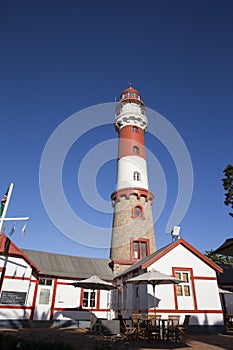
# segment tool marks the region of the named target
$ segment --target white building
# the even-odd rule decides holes
[[[94,313],[99,318],[108,318],[112,317],[112,312],[110,308],[110,292],[106,291],[93,291],[74,287],[73,283],[96,274],[101,278],[107,281],[113,281],[113,275],[111,270],[108,265],[109,260],[70,256],[31,250],[21,250],[2,233],[0,236],[0,269],[1,273],[0,284],[0,326],[13,326],[20,327],[29,321],[55,321],[63,323],[67,317],[76,320],[82,321],[90,319],[90,313]]]
[[[156,294],[157,312],[165,317],[169,314],[180,314],[182,319],[186,313],[191,315],[190,323],[191,333],[203,332],[214,333],[224,329],[223,315],[217,283],[217,273],[221,273],[222,269],[207,258],[181,238],[163,248],[140,260],[118,276],[114,276],[109,266],[109,260],[71,256],[28,250],[21,250],[2,233],[0,237],[0,266],[1,274],[0,285],[1,289],[0,306],[0,326],[8,326],[21,327],[29,322],[46,320],[51,323],[64,323],[68,317],[81,323],[90,319],[90,313],[94,314],[99,318],[109,319],[114,317],[114,312],[120,312],[123,316],[127,317],[136,312],[148,313],[153,311],[153,295],[151,285],[142,285],[138,286],[125,283],[126,280],[151,269],[155,269],[170,275],[177,275],[186,282],[178,286],[168,285],[156,286]],[[101,291],[93,291],[80,288],[75,288],[72,284],[78,280],[89,277],[94,274],[107,281],[114,281],[118,287],[118,299],[115,292]],[[9,242],[8,255],[4,253],[6,242]]]
[[[218,290],[217,273],[221,273],[222,269],[207,258],[183,239],[181,238],[139,261],[115,278],[120,291],[119,308],[123,316],[128,317],[133,313],[147,313],[154,312],[154,301],[152,289],[152,285],[138,285],[126,283],[127,280],[148,271],[154,269],[166,274],[175,276],[186,282],[176,285],[158,285],[155,287],[156,293],[156,313],[161,315],[165,318],[170,314],[176,314],[181,315],[181,323],[187,313],[191,315],[190,322],[190,329],[192,333],[202,332],[209,333],[224,331],[224,326],[223,313]]]

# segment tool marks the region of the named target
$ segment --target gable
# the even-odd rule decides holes
[[[38,272],[40,271],[39,267],[20,249],[2,232],[0,235],[0,255],[5,255],[17,257],[24,259],[32,268]]]
[[[214,270],[219,272],[222,273],[223,271],[221,267],[214,263],[209,259],[192,246],[183,239],[181,238],[171,244],[160,250],[160,252],[147,261],[145,264],[142,264],[142,269],[146,269],[150,266],[155,262],[164,257],[168,254],[173,251],[173,257],[177,261],[177,265],[180,260],[181,260],[183,254],[184,255],[185,255],[194,262],[195,260],[195,264],[199,264],[203,265],[204,264],[208,266]],[[177,249],[175,251],[174,249],[179,246],[184,248],[180,249],[180,253]],[[173,266],[175,266],[175,262],[172,262]],[[179,255],[182,251],[182,255],[180,257]],[[190,257],[193,256],[193,258]]]

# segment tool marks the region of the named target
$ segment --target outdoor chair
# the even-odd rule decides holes
[[[178,339],[178,331],[180,316],[178,315],[169,315],[168,317],[167,324],[164,331],[165,331],[166,337],[166,341],[173,340],[177,341]]]
[[[153,340],[155,339],[158,341],[160,341],[161,337],[161,315],[149,315],[147,316],[148,322],[148,336],[149,340]]]
[[[142,318],[142,314],[138,313],[139,314],[133,314],[131,315],[133,324],[134,326],[138,326],[138,325]]]
[[[227,330],[232,331],[233,327],[233,314],[225,314],[224,319],[224,320],[226,327]]]
[[[187,333],[190,319],[191,315],[185,315],[184,321],[183,324],[178,326],[177,333],[177,338],[180,342],[181,343],[185,342],[187,339]]]
[[[137,330],[137,334],[139,337],[140,333],[144,330],[142,330],[143,327],[142,314],[138,313],[139,314],[132,314],[131,316],[132,320],[132,324]]]
[[[136,338],[137,336],[137,328],[135,326],[129,325],[126,322],[123,318],[120,314],[118,318],[120,322],[120,331],[123,337],[127,339],[128,340],[132,340]]]

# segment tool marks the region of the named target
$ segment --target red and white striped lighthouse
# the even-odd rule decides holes
[[[140,259],[156,250],[153,220],[152,215],[153,194],[149,191],[148,184],[147,166],[144,139],[144,134],[148,126],[148,121],[146,115],[146,109],[144,104],[138,91],[130,87],[123,91],[116,109],[115,123],[115,127],[119,134],[118,167],[116,191],[111,196],[114,209],[114,215],[112,233],[111,251],[110,253],[111,265],[117,274]]]

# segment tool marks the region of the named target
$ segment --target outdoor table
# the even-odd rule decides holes
[[[154,319],[151,317],[146,316],[142,315],[137,315],[135,313],[132,317],[133,326],[136,328],[136,337],[144,339],[148,341],[152,340],[154,340],[153,335],[154,332],[157,336],[155,339],[164,341],[168,340],[167,335],[169,323],[171,320],[171,318],[161,318],[156,320],[156,324],[153,324]]]
[[[160,340],[161,328],[161,322],[160,324],[161,319],[160,318],[156,318],[150,317],[147,315],[145,316],[140,317],[142,318],[138,318],[138,335],[141,337],[146,339],[147,340],[153,340],[153,338],[152,334],[156,334],[157,338],[155,339]]]

